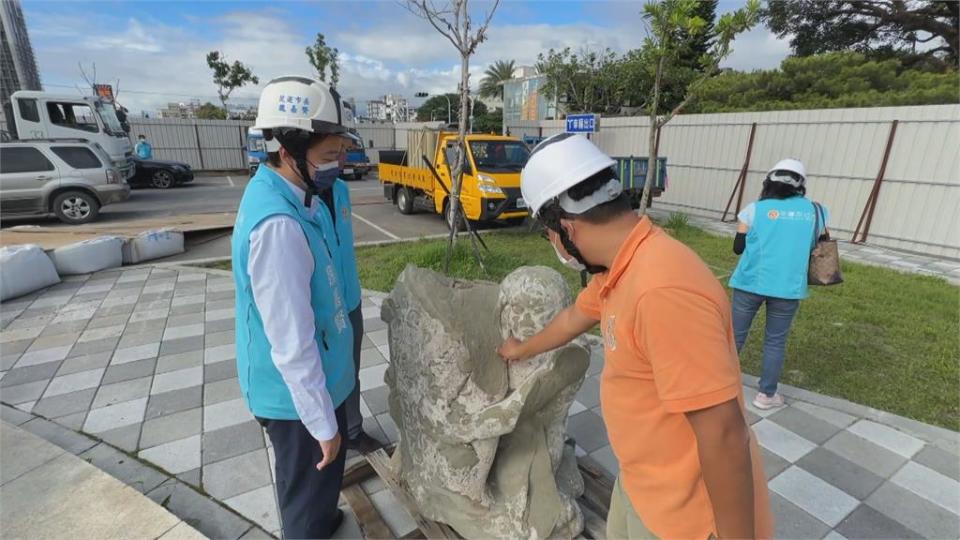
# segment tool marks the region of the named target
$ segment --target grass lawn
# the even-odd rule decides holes
[[[832,287],[811,287],[811,297],[802,302],[789,341],[782,382],[956,430],[960,429],[960,403],[957,398],[960,387],[960,345],[957,338],[960,290],[942,280],[843,261],[844,284]],[[574,292],[580,289],[579,275],[561,266],[549,244],[536,234],[500,233],[483,236],[492,251],[484,255],[488,273],[484,275],[473,261],[469,241],[462,238],[452,259],[451,272],[456,277],[497,281],[521,265],[545,265],[561,271]],[[441,271],[444,257],[445,241],[425,241],[358,248],[357,255],[362,287],[387,292],[407,263]],[[729,275],[736,263],[731,239],[714,236],[680,222],[670,232],[697,252],[719,277]],[[761,311],[754,323],[754,327],[741,359],[744,371],[759,376],[764,315]]]

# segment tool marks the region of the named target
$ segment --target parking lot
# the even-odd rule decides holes
[[[249,178],[241,172],[237,174],[198,175],[193,183],[165,190],[151,189],[136,189],[131,192],[130,199],[122,203],[106,206],[102,209],[98,222],[102,224],[114,223],[119,224],[139,219],[171,217],[191,214],[235,212]],[[363,180],[349,182],[353,211],[353,226],[356,243],[361,243],[420,238],[447,232],[447,228],[439,216],[429,213],[402,215],[384,196],[375,172]],[[230,231],[191,232],[187,238],[187,253],[168,259],[172,261],[230,256]],[[41,225],[45,227],[68,227],[51,218],[3,219],[3,227],[22,225]]]

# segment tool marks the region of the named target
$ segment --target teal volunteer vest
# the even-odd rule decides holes
[[[341,287],[348,311],[352,311],[360,307],[362,298],[357,266],[352,225],[352,207],[349,195],[349,188],[343,180],[337,179],[333,186],[333,197],[335,217],[335,235],[329,243],[339,272]]]
[[[807,277],[810,253],[813,246],[813,230],[815,225],[814,204],[805,197],[797,196],[787,199],[769,199],[756,201],[753,222],[747,233],[746,247],[729,282],[730,287],[755,294],[785,299],[804,299],[808,296]],[[822,231],[828,215],[825,208],[820,225]]]
[[[250,234],[263,220],[276,215],[286,215],[297,221],[302,228],[314,259],[314,271],[309,284],[310,301],[314,312],[317,342],[328,391],[335,407],[341,405],[354,388],[355,375],[352,354],[352,333],[334,261],[334,249],[327,240],[336,234],[328,212],[318,211],[311,215],[281,177],[269,167],[261,166],[246,188],[240,204],[232,239],[233,273],[236,285],[236,344],[238,377],[242,393],[251,412],[258,417],[273,419],[294,420],[299,418],[290,393],[271,357],[271,348],[265,333],[262,319],[253,298],[250,277],[247,272]]]

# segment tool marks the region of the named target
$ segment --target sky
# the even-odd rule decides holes
[[[367,1],[266,2],[197,0],[191,2],[112,0],[59,2],[39,0],[22,0],[27,26],[45,90],[73,94],[86,85],[77,64],[82,63],[89,75],[96,64],[97,83],[119,84],[118,100],[136,116],[142,111],[153,112],[170,102],[205,101],[217,102],[216,91],[205,57],[210,50],[221,50],[229,61],[240,60],[258,76],[261,84],[242,87],[231,95],[231,103],[254,104],[262,86],[273,77],[293,74],[310,75],[313,71],[303,50],[322,32],[328,44],[340,50],[341,76],[338,88],[343,96],[355,98],[359,105],[388,93],[405,95],[415,107],[423,100],[412,99],[417,91],[432,94],[456,91],[461,63],[456,49],[425,21],[408,12],[399,0]],[[512,59],[519,65],[533,65],[538,54],[552,48],[610,48],[620,53],[640,46],[644,36],[640,1],[544,1],[504,0],[494,14],[487,38],[471,61],[471,85],[475,90],[484,69],[495,60]],[[774,68],[789,52],[788,44],[760,26],[738,38],[726,66],[744,70]],[[470,1],[475,20],[494,5],[489,1]],[[719,13],[739,8],[742,0],[720,0]]]

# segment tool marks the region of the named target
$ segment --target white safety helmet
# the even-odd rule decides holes
[[[589,197],[578,201],[573,200],[565,194],[569,189],[604,169],[614,167],[616,162],[601,151],[583,135],[567,133],[562,133],[548,138],[538,144],[532,151],[528,160],[521,173],[521,192],[533,215],[537,215],[547,202],[556,199],[565,212],[572,214],[580,214],[600,204],[611,201],[622,193],[622,185],[614,178],[603,188],[599,189]]]
[[[803,163],[797,159],[787,158],[779,161],[768,171],[767,178],[772,181],[788,184],[794,187],[799,187],[805,184],[806,176],[806,169]],[[777,174],[779,173],[787,173],[785,174]]]
[[[274,130],[297,129],[313,133],[342,135],[346,133],[353,120],[352,113],[347,113],[336,90],[317,80],[298,76],[284,76],[271,80],[264,88],[260,97],[257,116],[254,128],[262,130]]]

